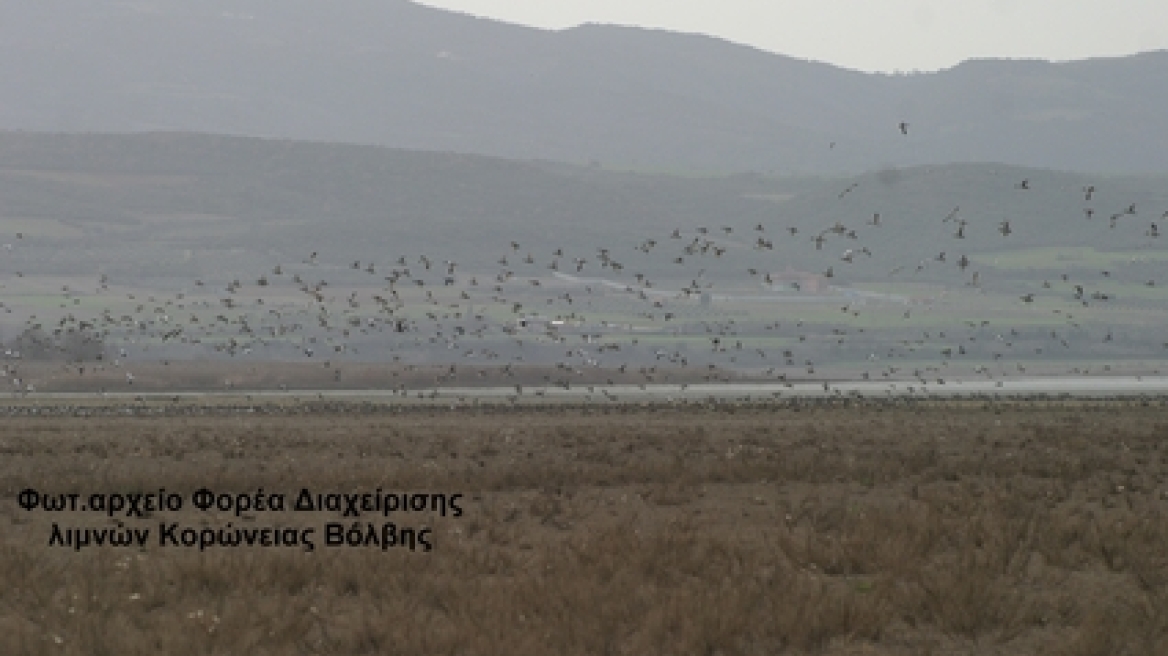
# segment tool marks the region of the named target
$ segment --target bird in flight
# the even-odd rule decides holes
[[[899,127],[899,128],[903,135],[907,135],[908,134],[908,130],[909,124],[906,122],[900,122]]]

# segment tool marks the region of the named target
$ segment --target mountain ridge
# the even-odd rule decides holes
[[[0,132],[0,234],[23,234],[20,250],[6,254],[9,269],[30,274],[120,268],[129,275],[242,275],[257,263],[280,257],[300,259],[316,249],[333,257],[385,260],[409,253],[432,253],[484,271],[494,268],[498,251],[516,239],[541,262],[533,271],[545,275],[552,250],[589,258],[602,246],[618,258],[631,257],[654,279],[689,275],[698,268],[721,269],[740,278],[747,267],[820,271],[834,265],[841,281],[880,281],[897,265],[912,265],[946,250],[952,257],[1051,247],[1163,253],[1160,240],[1148,236],[1149,227],[1168,211],[1168,177],[1092,175],[990,163],[963,163],[882,170],[842,179],[776,179],[754,174],[701,178],[618,171],[546,161],[517,161],[477,155],[198,134],[56,135]],[[696,235],[715,234],[721,246],[734,246],[731,259],[678,253]],[[913,275],[919,281],[954,283],[963,272],[946,264]],[[873,254],[845,264],[839,259],[846,250],[868,247]],[[662,245],[650,254],[634,247],[650,238]],[[1007,238],[998,231],[1002,221],[1009,221],[1014,232]],[[967,222],[964,238],[955,238],[959,222]],[[198,255],[181,267],[186,250]],[[759,236],[771,243],[756,248]]]
[[[773,53],[711,36],[598,24],[546,31],[405,2],[212,0],[193,5],[175,0],[66,6],[54,3],[7,3],[0,12],[0,129],[63,132],[182,131],[375,145],[674,171],[844,175],[885,168],[960,161],[1001,161],[1024,166],[1123,173],[1168,172],[1168,117],[1155,110],[1168,104],[1168,51],[1059,63],[1036,60],[972,60],[938,72],[899,75],[866,73]]]

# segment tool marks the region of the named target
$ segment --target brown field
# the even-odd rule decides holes
[[[1168,415],[1162,402],[856,405],[838,401],[774,407],[736,405],[633,408],[460,409],[356,407],[316,412],[174,412],[171,416],[7,417],[0,423],[0,654],[515,654],[1166,654],[1168,647]],[[295,512],[290,509],[301,487],[316,493],[397,492],[460,494],[461,517],[427,510],[389,513],[398,528],[428,529],[431,547],[326,546],[323,531],[328,523],[386,523],[385,513]],[[19,502],[26,487],[48,495],[174,492],[184,507],[131,517],[124,512],[23,510]],[[159,543],[160,523],[192,529],[286,527],[315,528],[314,550],[300,546],[194,547]],[[49,546],[54,526],[150,530],[145,547]],[[192,494],[203,486],[222,493],[287,494],[285,511],[201,511],[192,507]]]

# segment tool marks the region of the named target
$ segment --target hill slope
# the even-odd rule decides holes
[[[301,259],[314,251],[338,266],[359,260],[383,262],[426,254],[437,261],[456,260],[465,270],[498,271],[498,258],[511,255],[510,268],[535,275],[551,275],[545,266],[557,258],[569,273],[577,256],[591,262],[584,275],[617,275],[595,269],[600,247],[628,266],[622,272],[687,283],[701,271],[743,281],[749,269],[822,271],[832,266],[840,282],[882,281],[896,267],[913,267],[946,251],[949,260],[914,273],[914,280],[954,283],[969,277],[953,263],[962,255],[986,259],[1007,253],[1024,265],[1026,249],[1059,247],[1135,253],[1164,251],[1163,242],[1147,233],[1168,209],[1168,179],[1090,175],[994,164],[964,164],[893,169],[842,179],[777,179],[754,176],[700,178],[613,172],[583,166],[371,147],[189,134],[110,135],[0,134],[0,237],[21,247],[4,255],[7,272],[118,272],[133,276],[252,276],[259,267]],[[851,263],[839,260],[848,249],[857,252]],[[1011,223],[1010,235],[1000,234],[1002,221]],[[961,240],[955,237],[960,220],[966,222]],[[528,253],[537,264],[522,266]],[[1095,187],[1088,202],[1083,188]]]
[[[579,162],[596,161],[616,167],[675,171],[860,172],[881,167],[986,160],[1079,171],[1168,172],[1168,84],[1168,52],[1061,64],[1024,61],[975,61],[939,73],[904,76],[865,74],[773,54],[707,37],[593,24],[555,33],[484,20],[395,0],[282,1],[238,0],[139,0],[132,3],[6,3],[0,11],[0,77],[6,92],[0,104],[0,128],[48,131],[193,131],[367,144]],[[896,128],[902,120],[912,124],[907,138]]]

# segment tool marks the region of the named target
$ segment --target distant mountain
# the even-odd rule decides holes
[[[0,132],[0,238],[9,242],[21,233],[20,249],[5,253],[4,270],[48,274],[119,271],[128,275],[208,276],[245,275],[260,262],[298,260],[315,250],[337,265],[360,259],[384,262],[428,252],[438,261],[451,257],[470,270],[492,271],[515,239],[542,258],[558,247],[592,259],[598,246],[631,250],[638,241],[680,228],[725,224],[753,225],[772,217],[779,199],[822,183],[775,180],[752,176],[698,178],[609,171],[584,166],[375,147],[175,133],[139,135],[53,135]],[[195,253],[193,265],[183,266],[182,253]]]
[[[624,278],[643,273],[668,284],[685,284],[699,276],[742,282],[749,271],[834,270],[839,283],[885,281],[897,267],[909,272],[894,281],[963,283],[969,274],[954,264],[963,254],[986,261],[1006,252],[1024,268],[1052,268],[1037,251],[1054,247],[1108,253],[1079,262],[1057,262],[1060,273],[1075,267],[1092,268],[1075,278],[1098,276],[1110,258],[1153,257],[1146,279],[1163,276],[1168,223],[1168,177],[1102,176],[989,164],[959,164],[887,169],[842,180],[780,179],[746,175],[706,177],[619,172],[582,166],[374,147],[173,133],[141,135],[55,135],[0,133],[0,240],[19,247],[2,249],[5,274],[89,275],[98,270],[124,279],[246,276],[279,263],[298,262],[317,250],[324,264],[347,271],[354,260],[385,264],[426,253],[437,263],[449,258],[485,280],[511,268],[519,275],[550,276],[557,259],[564,273],[575,274],[577,257],[590,262],[582,276],[619,276],[598,264],[600,248],[625,265]],[[1012,226],[1008,237],[999,231],[1004,220]],[[1021,271],[1021,278],[1055,274]]]
[[[118,2],[5,2],[0,10],[0,129],[43,131],[192,131],[340,142],[554,160],[657,171],[854,173],[886,167],[962,161],[984,161],[1092,172],[1168,172],[1168,52],[1058,64],[1030,61],[971,61],[940,73],[905,75],[867,74],[773,54],[708,37],[593,24],[557,32],[527,28],[416,5],[402,0],[129,0]],[[910,123],[907,137],[897,128],[902,121]]]

